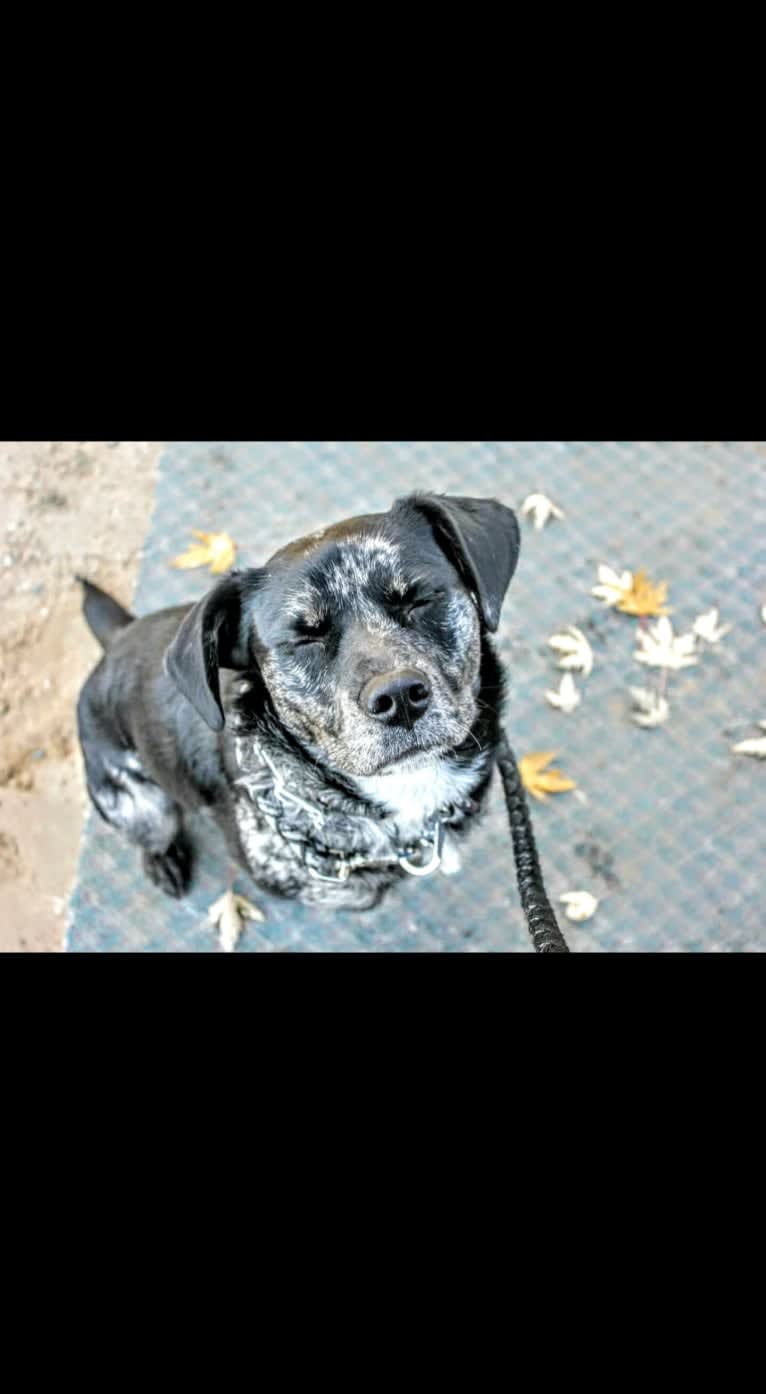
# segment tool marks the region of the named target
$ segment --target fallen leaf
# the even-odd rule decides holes
[[[575,921],[583,921],[591,918],[598,907],[600,901],[590,893],[583,891],[573,891],[559,895],[559,901],[568,905],[565,913],[568,919]]]
[[[669,705],[666,698],[648,689],[638,688],[630,688],[631,693],[636,709],[632,714],[632,718],[636,723],[643,727],[649,728],[658,726],[668,719],[669,713]]]
[[[600,584],[592,589],[591,593],[597,598],[602,600],[606,606],[616,605],[631,588],[633,579],[631,571],[624,571],[618,574],[609,567],[601,564],[597,569]]]
[[[565,673],[561,679],[558,690],[547,690],[544,695],[550,705],[562,711],[566,714],[570,714],[580,703],[581,697],[577,690],[573,679],[570,673]]]
[[[717,643],[732,627],[731,623],[718,628],[718,618],[719,612],[716,607],[695,619],[692,629],[694,633],[711,644]]]
[[[622,612],[638,616],[658,616],[670,613],[665,604],[667,593],[667,582],[653,583],[642,569],[633,574],[628,570],[618,574],[605,565],[598,565],[599,584],[590,592],[609,606],[614,606]]]
[[[574,626],[567,626],[566,630],[562,633],[551,636],[548,641],[548,645],[559,651],[562,655],[558,663],[559,668],[581,670],[586,677],[591,673],[593,664],[593,654],[590,644],[580,629]]]
[[[640,630],[638,634],[640,650],[633,655],[636,660],[645,664],[673,669],[679,669],[696,664],[699,660],[694,654],[696,636],[691,632],[684,635],[674,636],[671,622],[665,616],[646,631]]]
[[[542,493],[535,493],[528,496],[522,505],[521,511],[523,515],[532,514],[536,530],[541,530],[545,525],[551,516],[561,518],[565,516],[563,512],[552,500]]]
[[[555,752],[532,752],[519,760],[519,768],[523,785],[532,796],[545,802],[549,793],[565,792],[576,788],[575,782],[563,775],[560,770],[543,768],[555,757]]]
[[[622,612],[639,616],[661,616],[669,613],[665,603],[667,595],[667,582],[652,583],[644,571],[640,569],[633,577],[631,589],[618,603],[617,608]]]
[[[766,758],[766,736],[763,737],[746,740],[730,748],[734,753],[751,755],[760,758]]]
[[[751,755],[757,758],[766,759],[766,736],[758,738],[754,738],[743,741],[730,748],[734,753],[741,754]],[[766,730],[766,721],[759,721],[757,724],[762,728]]]
[[[245,920],[263,921],[266,917],[261,910],[245,898],[229,889],[208,909],[208,916],[212,924],[218,928],[221,945],[225,952],[233,952],[243,931]]]
[[[220,574],[232,568],[236,555],[236,545],[227,533],[209,533],[192,529],[193,534],[202,540],[202,545],[193,545],[184,553],[175,558],[170,565],[179,569],[190,569],[209,565],[211,574]]]

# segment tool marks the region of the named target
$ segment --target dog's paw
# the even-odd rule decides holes
[[[144,851],[143,856],[143,864],[145,873],[152,882],[166,894],[174,898],[180,898],[187,892],[191,871],[191,853],[188,844],[177,838],[163,854],[154,854]]]

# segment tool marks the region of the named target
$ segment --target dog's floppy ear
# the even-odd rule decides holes
[[[175,637],[166,651],[164,663],[166,671],[199,714],[214,731],[221,731],[225,725],[220,693],[219,668],[246,669],[251,663],[246,638],[242,636],[242,605],[245,583],[241,574],[235,572],[228,576],[194,606],[182,622]]]
[[[492,632],[497,629],[504,596],[517,565],[520,543],[520,531],[514,511],[497,501],[430,494],[414,494],[403,501],[427,516],[438,541],[470,589],[475,592],[486,628]]]

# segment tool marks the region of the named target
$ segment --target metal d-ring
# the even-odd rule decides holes
[[[426,865],[414,865],[405,857],[399,857],[399,865],[410,875],[423,877],[431,874],[438,869],[440,865],[445,833],[444,824],[440,821],[435,828],[431,858]]]

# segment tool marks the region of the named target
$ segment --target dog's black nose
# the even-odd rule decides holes
[[[425,712],[431,698],[431,689],[424,674],[414,669],[402,669],[373,677],[363,687],[359,698],[362,709],[379,721],[389,726],[402,725],[409,726]]]

